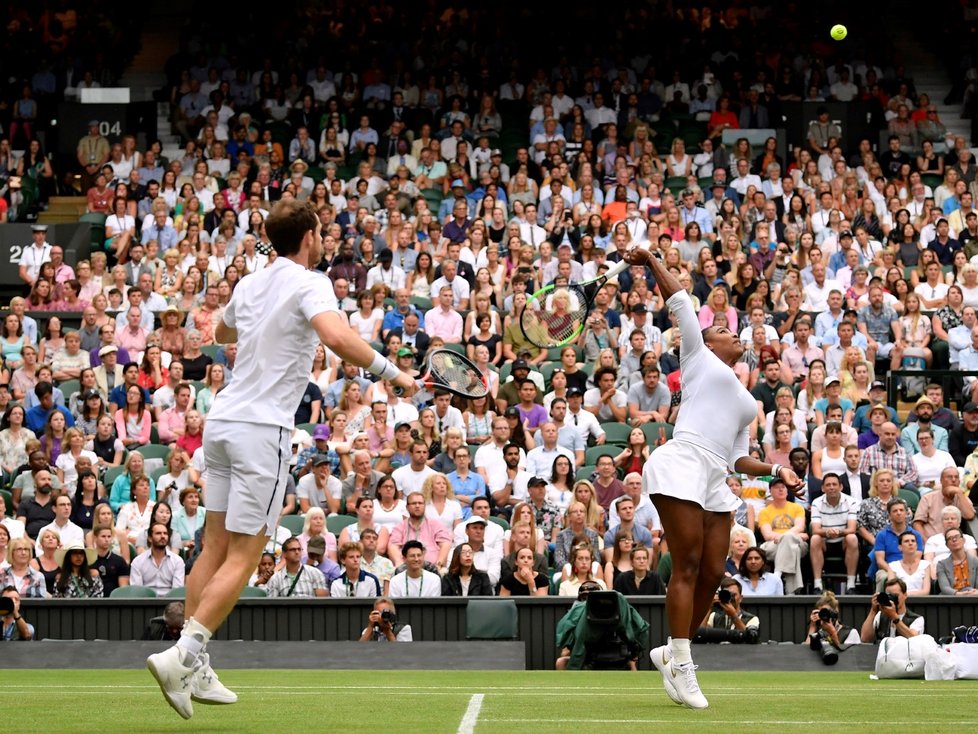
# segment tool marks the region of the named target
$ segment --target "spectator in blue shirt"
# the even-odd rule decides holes
[[[875,579],[877,592],[882,590],[887,578],[890,568],[889,564],[902,559],[903,554],[900,544],[900,535],[906,532],[911,532],[916,536],[918,549],[922,549],[924,541],[920,533],[912,528],[908,523],[909,509],[907,501],[899,497],[893,497],[887,503],[890,525],[886,526],[877,534],[870,561],[869,576]],[[922,552],[918,550],[918,558]]]
[[[470,471],[471,457],[467,445],[462,445],[455,450],[453,458],[456,466],[455,470],[446,475],[457,500],[462,504],[463,520],[468,519],[471,515],[471,506],[474,499],[479,496],[488,496],[488,491],[485,481],[480,474]]]
[[[49,414],[56,410],[60,412],[65,416],[66,428],[74,427],[74,419],[69,411],[63,407],[55,404],[52,383],[43,380],[35,386],[34,392],[39,404],[25,412],[25,425],[37,435],[41,435],[44,431]]]

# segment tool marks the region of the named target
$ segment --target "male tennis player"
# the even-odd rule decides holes
[[[266,230],[279,256],[272,265],[243,279],[238,285],[215,332],[218,342],[239,344],[233,382],[216,396],[207,421],[204,444],[207,479],[207,511],[204,548],[187,581],[186,624],[178,642],[166,651],[150,656],[146,665],[157,680],[170,706],[186,719],[193,715],[192,700],[205,704],[233,704],[238,697],[221,684],[210,665],[205,646],[233,608],[275,526],[283,502],[295,413],[308,380],[317,342],[321,342],[339,356],[404,389],[406,396],[416,391],[416,382],[365,343],[343,318],[328,279],[310,269],[322,260],[321,224],[313,208],[304,202],[286,201],[277,203],[266,221]]]
[[[651,651],[652,662],[662,674],[666,692],[674,701],[695,709],[707,708],[708,702],[698,686],[689,643],[710,607],[724,571],[732,518],[737,502],[725,481],[730,469],[746,474],[780,476],[791,489],[800,483],[792,469],[750,458],[747,428],[756,416],[756,402],[731,369],[745,351],[739,337],[724,326],[713,326],[701,332],[692,301],[676,277],[662,263],[658,254],[636,249],[627,254],[631,264],[650,266],[663,298],[677,318],[682,338],[680,357],[682,400],[673,439],[654,451],[643,470],[643,489],[650,493],[668,539],[673,565],[665,606],[672,641]]]

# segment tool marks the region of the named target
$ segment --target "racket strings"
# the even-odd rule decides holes
[[[430,380],[434,383],[444,385],[459,393],[473,397],[481,397],[488,394],[487,379],[477,367],[454,353],[437,352],[430,358],[429,369]]]
[[[561,346],[575,339],[583,329],[590,302],[589,294],[581,285],[571,284],[542,291],[532,297],[521,317],[521,324],[525,335],[530,342],[540,347]]]

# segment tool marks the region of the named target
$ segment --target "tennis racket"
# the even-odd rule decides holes
[[[472,362],[466,357],[448,349],[437,349],[429,352],[425,372],[417,381],[419,386],[424,389],[441,389],[464,398],[475,399],[487,396],[489,392],[487,376]],[[395,387],[393,392],[399,396],[403,394],[403,388]]]
[[[622,260],[611,267],[607,272],[587,282],[545,286],[528,297],[527,304],[520,317],[520,327],[525,338],[537,347],[548,348],[560,347],[574,342],[583,331],[597,293],[608,280],[622,272],[630,266],[629,262]]]

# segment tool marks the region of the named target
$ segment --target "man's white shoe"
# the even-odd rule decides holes
[[[238,699],[237,695],[222,684],[209,663],[209,655],[201,653],[195,666],[191,689],[191,697],[193,701],[203,704],[214,705],[223,705],[236,703]]]
[[[669,664],[667,677],[671,680],[676,693],[684,705],[693,709],[705,709],[709,705],[698,684],[695,672],[696,666],[691,662],[680,665],[673,660]]]
[[[653,664],[662,675],[664,689],[671,700],[681,706],[683,702],[671,680],[669,673],[669,663],[672,658],[668,644],[654,648],[650,652],[650,658]]]
[[[158,683],[168,703],[182,718],[187,719],[191,718],[193,714],[193,707],[191,699],[192,683],[194,676],[194,668],[183,665],[181,649],[174,646],[162,652],[151,655],[147,660],[147,667]]]

